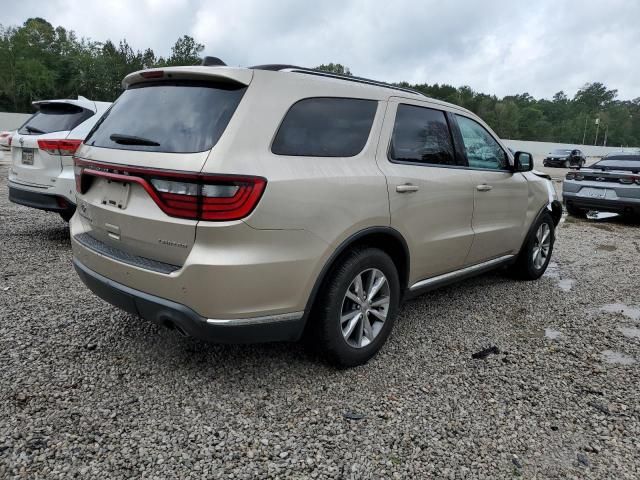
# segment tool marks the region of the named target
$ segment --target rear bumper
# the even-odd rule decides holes
[[[621,197],[615,200],[609,199],[597,199],[581,196],[574,193],[565,193],[563,195],[563,200],[565,205],[569,205],[576,208],[589,209],[608,212],[634,214],[640,214],[640,199],[627,198]]]
[[[303,312],[239,319],[208,319],[201,316],[187,306],[136,290],[109,279],[93,271],[74,258],[74,266],[83,283],[96,295],[115,306],[132,314],[166,327],[173,328],[186,335],[217,343],[253,343],[283,341],[295,341],[300,338],[304,329]]]
[[[72,214],[76,210],[76,205],[62,196],[48,193],[44,193],[17,187],[10,181],[9,188],[9,200],[14,203],[33,208],[43,210],[63,213],[68,212]]]

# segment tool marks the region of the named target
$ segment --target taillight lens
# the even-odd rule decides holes
[[[187,173],[158,170],[135,167],[98,164],[75,158],[74,164],[77,191],[84,194],[89,188],[90,177],[101,177],[120,182],[138,184],[147,192],[164,213],[174,217],[212,221],[226,221],[244,218],[252,212],[263,194],[267,181],[263,177]]]
[[[11,146],[12,144],[12,136],[9,136],[8,139],[8,146]]]
[[[58,140],[46,140],[38,140],[39,149],[45,151],[50,154],[55,155],[69,156],[73,155],[82,143],[82,140],[70,140],[66,139]]]

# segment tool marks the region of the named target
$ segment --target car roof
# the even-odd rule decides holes
[[[251,67],[206,66],[186,66],[159,68],[137,71],[126,76],[122,82],[122,86],[126,89],[136,84],[144,82],[172,79],[209,80],[214,79],[233,82],[248,86],[256,76],[271,75],[298,76],[300,80],[313,83],[340,82],[343,87],[349,86],[357,97],[369,96],[373,99],[387,99],[391,97],[398,97],[421,101],[427,101],[461,111],[475,116],[472,112],[460,106],[428,97],[417,91],[411,89],[361,77],[357,77],[335,74],[292,65],[276,64],[270,64]]]

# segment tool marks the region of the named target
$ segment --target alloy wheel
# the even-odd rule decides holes
[[[551,229],[547,223],[542,223],[537,230],[534,241],[532,257],[534,268],[538,270],[544,266],[550,252],[551,246]]]
[[[343,338],[352,348],[363,348],[370,344],[380,333],[387,318],[390,304],[390,286],[386,277],[379,269],[371,268],[358,274],[351,282],[343,299],[340,315],[340,322]]]

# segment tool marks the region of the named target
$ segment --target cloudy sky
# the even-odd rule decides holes
[[[221,57],[229,65],[249,65],[267,63],[285,63],[307,66],[336,62],[349,66],[354,74],[382,80],[470,85],[475,90],[500,95],[528,92],[535,97],[550,97],[560,89],[572,96],[585,82],[599,81],[619,90],[619,99],[640,98],[640,0],[539,0],[526,2],[510,0],[424,0],[420,1],[398,0],[223,0],[47,0],[21,0],[2,10],[0,24],[17,26],[33,15],[43,17],[56,26],[61,25],[91,39],[100,41],[126,39],[136,49],[153,48],[156,54],[167,55],[178,37],[186,33],[207,46],[204,53]]]

